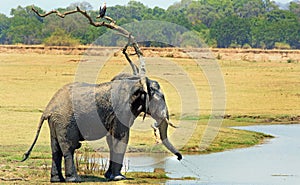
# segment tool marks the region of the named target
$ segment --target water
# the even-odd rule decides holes
[[[218,153],[203,155],[185,155],[182,162],[178,162],[175,156],[162,156],[158,153],[153,156],[132,156],[127,158],[131,165],[128,171],[153,171],[154,168],[164,168],[168,172],[168,176],[173,178],[186,177],[196,177],[198,180],[190,181],[168,181],[167,184],[190,184],[225,185],[295,185],[300,184],[300,125],[274,125],[270,126],[261,126],[239,127],[238,129],[248,130],[261,132],[275,136],[275,138],[268,141],[264,144],[244,149],[239,149]]]

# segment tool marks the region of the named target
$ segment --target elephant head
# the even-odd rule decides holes
[[[164,95],[162,91],[158,82],[153,80],[147,79],[147,86],[149,98],[149,101],[147,113],[148,114],[157,122],[156,127],[158,127],[160,135],[162,142],[169,151],[176,155],[178,160],[182,160],[182,156],[176,148],[172,145],[167,136],[168,126],[169,125],[174,126],[170,123],[169,118],[169,114]]]
[[[182,156],[180,153],[171,143],[168,138],[167,132],[169,125],[173,126],[169,120],[169,114],[167,105],[162,91],[158,82],[150,79],[146,77],[142,77],[128,74],[121,74],[117,76],[111,81],[115,81],[122,80],[124,85],[129,83],[128,81],[136,81],[130,90],[129,95],[130,95],[128,104],[131,109],[132,114],[136,116],[143,112],[149,115],[157,122],[156,126],[159,130],[162,142],[168,150],[177,156],[178,160],[182,160]],[[120,102],[123,100],[117,100],[119,105],[126,105],[126,103]],[[124,112],[125,108],[122,108],[119,117],[121,117]],[[122,87],[119,84],[118,87]],[[122,117],[127,117],[125,115]],[[124,80],[127,82],[125,83]]]

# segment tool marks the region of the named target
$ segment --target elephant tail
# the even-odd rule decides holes
[[[24,153],[23,159],[20,161],[23,162],[28,159],[29,156],[33,148],[36,143],[37,140],[42,127],[43,123],[46,119],[49,119],[43,115],[42,115],[39,123],[36,135],[34,140],[31,146],[26,153]]]

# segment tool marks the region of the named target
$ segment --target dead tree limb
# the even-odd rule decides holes
[[[94,26],[95,27],[105,27],[113,30],[117,32],[124,37],[128,39],[128,43],[126,45],[123,49],[123,53],[128,61],[130,65],[132,68],[134,75],[138,74],[142,76],[145,76],[146,71],[145,66],[145,62],[143,58],[143,54],[139,48],[138,44],[135,39],[131,34],[130,32],[120,26],[116,25],[116,21],[114,21],[111,17],[105,16],[105,20],[109,20],[109,23],[104,21],[100,22],[94,22],[92,18],[86,11],[82,10],[78,7],[77,6],[75,10],[67,11],[63,13],[62,13],[57,10],[53,10],[44,14],[39,13],[38,10],[37,11],[33,5],[32,7],[32,11],[36,13],[39,17],[46,17],[52,14],[54,14],[60,17],[60,18],[64,18],[68,15],[78,13],[82,14],[82,15],[88,19],[90,25]],[[137,66],[132,62],[127,52],[126,53],[128,46],[132,46],[134,48],[135,52],[139,59],[140,65],[140,70],[138,70]]]
[[[131,67],[133,71],[134,76],[135,75],[138,75],[139,73],[139,71],[137,67],[131,60],[127,52],[126,52],[128,47],[129,47],[131,39],[131,34],[129,34],[129,37],[128,42],[123,49],[123,53],[125,56]]]

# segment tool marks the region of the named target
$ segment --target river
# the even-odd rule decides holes
[[[268,140],[263,144],[248,148],[231,150],[219,153],[200,155],[185,155],[182,162],[178,162],[174,156],[163,156],[160,154],[154,154],[150,156],[130,156],[125,159],[130,163],[129,171],[153,171],[154,168],[164,168],[169,177],[175,178],[184,177],[194,177],[198,180],[188,181],[179,181],[175,180],[167,181],[167,184],[178,184],[223,185],[295,185],[300,184],[300,125],[272,125],[270,126],[261,126],[235,127],[239,129],[261,132],[275,136],[275,138]]]

